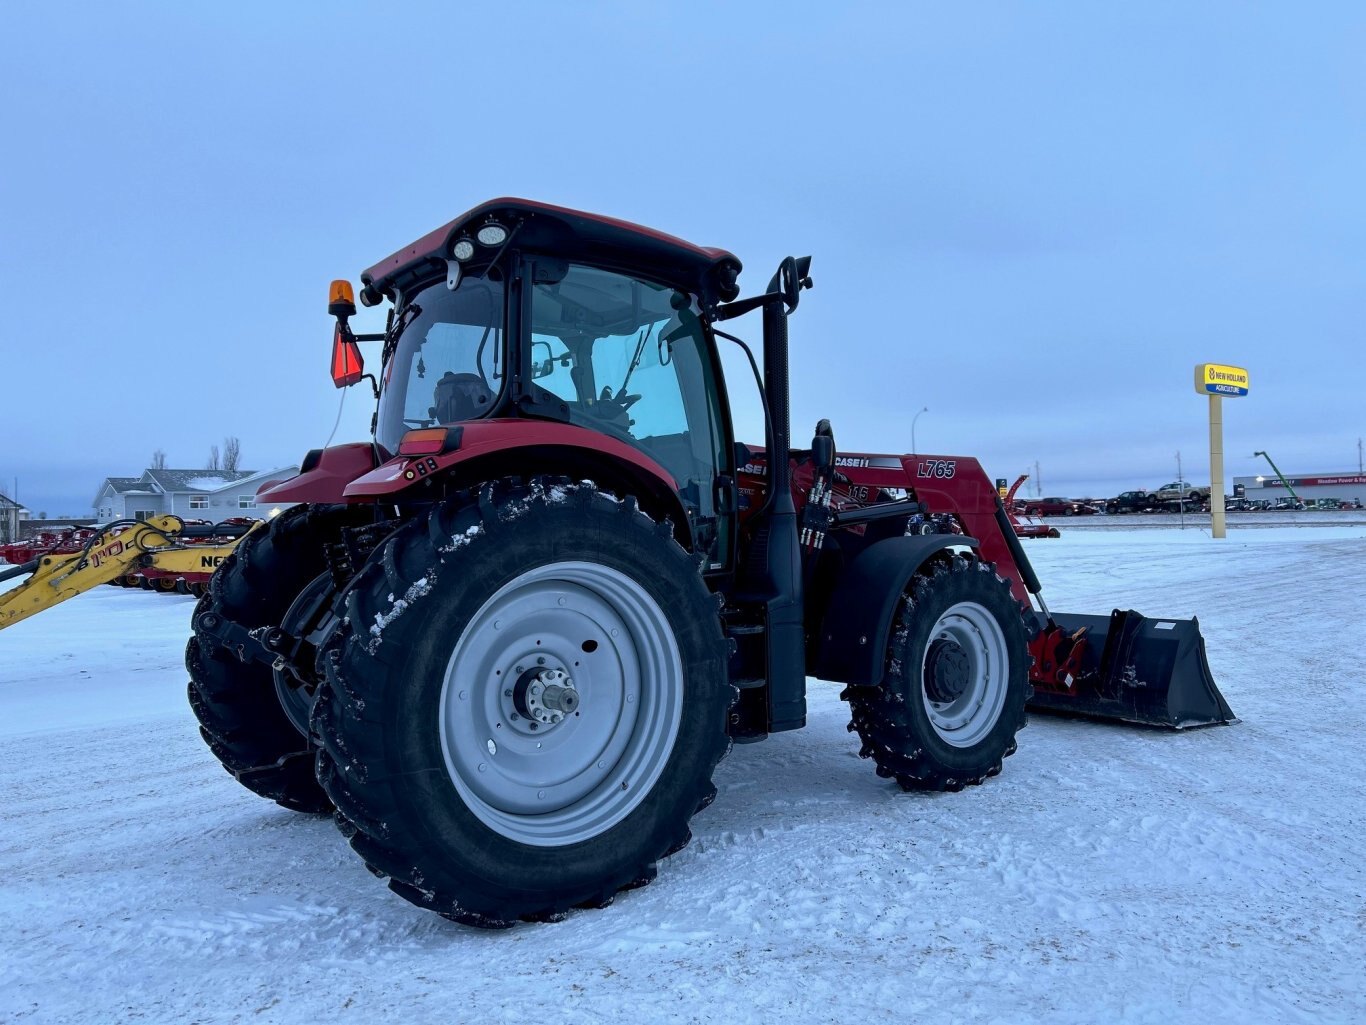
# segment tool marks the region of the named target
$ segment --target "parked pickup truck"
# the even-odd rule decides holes
[[[1152,511],[1157,505],[1155,496],[1145,490],[1125,491],[1116,497],[1106,501],[1106,511],[1111,514]]]
[[[1189,506],[1197,507],[1209,499],[1210,490],[1208,486],[1201,486],[1183,481],[1175,481],[1163,486],[1153,493],[1153,497],[1157,505],[1175,507],[1183,503]]]
[[[1071,499],[1062,497],[1045,497],[1027,500],[1018,504],[1021,512],[1025,515],[1034,516],[1073,515],[1093,513],[1094,510]]]

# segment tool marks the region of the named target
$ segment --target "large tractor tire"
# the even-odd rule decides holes
[[[716,602],[668,524],[655,522],[629,497],[620,502],[591,486],[535,479],[528,487],[505,481],[450,500],[389,538],[346,594],[347,625],[319,654],[321,684],[312,722],[321,746],[317,772],[353,848],[396,894],[459,923],[488,928],[559,918],[576,906],[605,906],[619,890],[651,881],[658,861],[688,843],[690,818],[715,798],[711,772],[730,744],[724,731],[732,694]]]
[[[862,739],[861,756],[874,758],[879,776],[894,779],[906,790],[956,791],[1000,773],[1003,758],[1016,751],[1016,734],[1026,723],[1025,704],[1030,695],[1028,633],[1023,609],[1013,596],[1008,583],[975,558],[956,555],[914,578],[902,602],[889,645],[886,676],[879,687],[848,687],[842,696],[851,703],[851,729]]]
[[[332,806],[314,775],[314,751],[306,735],[311,696],[283,684],[269,665],[258,661],[244,662],[197,626],[186,648],[186,665],[190,675],[188,699],[199,721],[201,735],[228,772],[250,790],[289,809],[307,813],[326,813]],[[297,596],[326,571],[320,528],[326,518],[337,514],[327,507],[296,506],[245,538],[211,578],[208,594],[201,598],[193,616],[197,625],[202,614],[208,611],[247,629],[280,624]]]

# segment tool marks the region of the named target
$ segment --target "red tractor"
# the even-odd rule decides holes
[[[717,796],[711,774],[730,744],[804,726],[808,676],[843,684],[862,754],[905,789],[957,790],[998,773],[1033,700],[1064,711],[1180,726],[1232,720],[1212,680],[1194,621],[1153,622],[1133,613],[1053,617],[992,484],[973,458],[840,453],[824,420],[806,450],[790,448],[787,324],[810,280],[808,259],[785,258],[764,293],[739,299],[739,259],[634,224],[519,199],[481,204],[363,273],[362,303],[391,305],[383,334],[354,335],[350,283],[332,284],[333,376],[339,387],[369,381],[378,401],[371,441],[309,452],[297,477],[266,488],[261,501],[299,503],[245,540],[216,573],[188,644],[189,696],[209,746],[243,785],[292,809],[334,813],[353,849],[404,898],[459,922],[489,927],[556,918],[654,878],[657,862],[689,842],[689,819]],[[719,325],[752,310],[762,314],[765,445],[749,448],[735,440],[717,345],[742,342]],[[382,342],[378,372],[366,374],[358,343]]]

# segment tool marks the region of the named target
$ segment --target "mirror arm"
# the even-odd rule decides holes
[[[724,321],[736,318],[762,306],[771,301],[783,299],[781,292],[774,291],[754,296],[722,305],[713,309],[708,319],[714,322]]]

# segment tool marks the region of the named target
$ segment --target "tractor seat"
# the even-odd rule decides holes
[[[475,418],[486,412],[493,399],[493,394],[480,375],[447,371],[437,382],[434,393],[434,403],[428,414],[441,424],[458,422]]]

